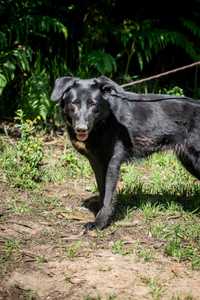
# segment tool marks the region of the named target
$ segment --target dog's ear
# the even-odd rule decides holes
[[[56,78],[53,90],[51,95],[51,99],[52,101],[56,101],[60,100],[65,92],[71,88],[74,84],[77,78],[72,77],[68,76],[64,77]]]
[[[129,104],[131,104],[127,101],[124,101],[123,96],[125,92],[123,88],[113,81],[108,78],[104,76],[100,76],[102,77],[97,78],[98,81],[101,87],[100,87],[103,99],[107,102],[111,111],[115,117],[118,122],[124,126],[127,130],[129,133],[129,130],[130,124],[132,120],[132,116],[130,114],[130,109]]]
[[[118,84],[107,77],[105,76],[101,76],[97,78],[96,78],[95,82],[97,83],[102,93],[102,96],[108,96],[106,95],[112,92],[116,92],[115,93],[124,91],[122,90],[124,89],[120,86]]]

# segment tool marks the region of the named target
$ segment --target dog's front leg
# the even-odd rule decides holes
[[[86,224],[86,229],[91,229],[95,227],[102,229],[106,227],[111,221],[111,217],[113,216],[115,207],[116,197],[116,187],[119,175],[120,168],[124,155],[124,149],[123,145],[119,140],[115,145],[113,153],[108,163],[106,175],[105,180],[105,190],[103,202],[103,206],[102,207],[96,216],[95,222]]]
[[[101,158],[96,158],[94,159],[90,159],[90,163],[94,172],[99,193],[99,198],[101,206],[103,206],[103,201],[105,193],[105,182],[107,166],[107,163],[104,159],[103,162]]]

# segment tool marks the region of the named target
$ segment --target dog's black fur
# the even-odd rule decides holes
[[[101,207],[96,216],[95,222],[86,224],[89,229],[95,227],[102,229],[108,225],[114,212],[115,202],[115,192],[121,164],[124,161],[131,158],[143,158],[155,152],[167,149],[173,149],[177,156],[184,166],[191,174],[200,179],[200,103],[189,98],[155,94],[138,94],[126,92],[118,85],[106,77],[102,76],[98,78],[85,80],[72,77],[63,77],[57,79],[51,96],[52,100],[59,101],[67,127],[68,132],[73,145],[78,151],[87,157],[94,171],[100,195]]]

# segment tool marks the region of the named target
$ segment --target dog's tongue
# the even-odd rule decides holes
[[[84,142],[82,141],[86,141],[88,137],[88,133],[79,133],[77,134],[76,135],[76,136],[78,140]]]

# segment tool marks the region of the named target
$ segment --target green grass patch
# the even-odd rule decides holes
[[[164,253],[168,256],[172,257],[179,261],[190,261],[192,269],[200,269],[200,227],[199,218],[191,215],[189,219],[185,218],[180,219],[175,222],[171,223],[171,220],[162,220],[162,223],[156,223],[153,225],[151,225],[151,233],[154,238],[164,241]]]
[[[74,259],[76,257],[80,254],[81,246],[81,241],[77,241],[73,243],[66,247],[66,256],[70,259]]]
[[[200,253],[200,220],[199,216],[200,206],[200,182],[186,171],[177,160],[171,152],[164,154],[155,154],[150,159],[137,163],[122,166],[122,173],[121,177],[124,187],[119,193],[118,212],[117,219],[134,219],[134,212],[139,211],[141,218],[145,221],[146,226],[143,230],[146,234],[150,234],[153,238],[160,240],[164,243],[162,248],[166,256],[170,256],[179,261],[189,261],[193,269],[199,269]],[[146,249],[141,249],[138,254],[148,260],[148,253],[151,260],[151,252]]]
[[[117,240],[113,243],[112,248],[112,253],[114,254],[125,255],[127,254],[127,250],[126,252],[124,241],[120,240]]]
[[[10,211],[11,212],[15,214],[24,215],[22,214],[27,214],[31,213],[32,208],[31,207],[29,202],[28,204],[28,202],[21,199],[13,199],[8,203],[8,207]]]
[[[141,278],[144,283],[149,287],[150,293],[152,297],[153,300],[160,300],[164,292],[164,288],[161,284],[157,278],[148,277],[144,277],[142,278]]]
[[[2,275],[6,272],[7,268],[8,267],[16,262],[19,257],[20,253],[20,242],[17,240],[13,238],[6,239],[3,245],[0,250],[0,275]]]
[[[144,262],[148,262],[153,261],[154,257],[154,254],[152,249],[144,247],[139,246],[136,252],[137,252],[138,257],[144,261]]]
[[[134,164],[123,165],[122,170],[122,179],[125,185],[124,192],[135,193],[145,193],[151,195],[161,195],[165,194],[178,196],[182,195],[189,196],[200,194],[200,183],[183,168],[181,164],[172,153],[157,153],[152,156],[148,159]]]
[[[49,163],[43,168],[43,172],[42,179],[45,182],[62,182],[66,181],[69,177],[74,179],[77,178],[90,178],[93,173],[89,163],[88,160],[81,155],[79,154],[70,146],[56,159],[52,160],[52,155],[51,151],[47,154],[45,160]]]

